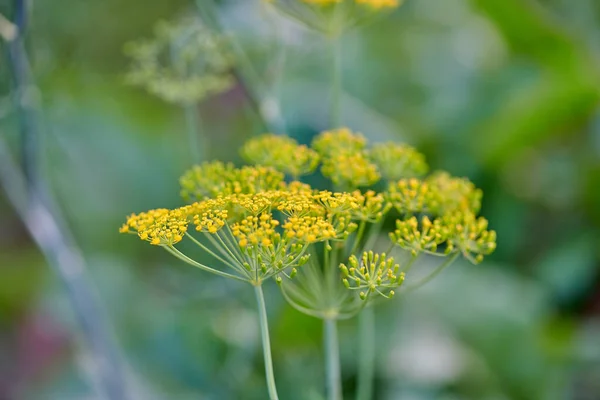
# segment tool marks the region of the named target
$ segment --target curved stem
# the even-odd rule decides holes
[[[167,251],[176,257],[185,262],[200,269],[225,277],[234,279],[240,281],[244,282],[248,282],[248,280],[241,277],[217,270],[199,263],[192,259],[188,257],[172,246],[163,246]]]
[[[325,353],[326,375],[327,399],[330,400],[342,400],[341,373],[337,326],[337,320],[329,318],[324,320],[324,339]]]
[[[358,318],[359,328],[359,350],[357,400],[371,400],[373,393],[373,382],[375,366],[375,319],[374,306],[367,307],[360,313]]]
[[[230,261],[226,260],[211,250],[211,249],[204,245],[195,238],[188,232],[184,233],[189,239],[203,250],[215,258],[220,261],[225,265],[230,267],[236,270],[236,271],[240,271],[240,269],[236,267],[234,263],[233,265]]]
[[[432,273],[418,282],[408,287],[404,291],[404,293],[409,293],[420,288],[433,279],[438,275],[448,266],[453,263],[460,254],[461,253],[457,252],[450,257],[444,262],[439,265]]]
[[[278,398],[274,376],[271,352],[266,309],[264,297],[261,285],[255,285],[255,291],[259,316],[260,326],[265,367],[266,379],[268,390],[270,400],[278,400]]]

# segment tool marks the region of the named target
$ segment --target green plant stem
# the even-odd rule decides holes
[[[214,274],[240,281],[247,282],[249,281],[244,278],[221,271],[212,268],[199,263],[182,253],[174,247],[165,245],[164,248],[170,253],[181,260],[189,264],[198,268]]]
[[[275,381],[272,362],[267,314],[264,297],[261,284],[255,286],[255,291],[259,316],[260,327],[261,333],[265,367],[266,379],[268,390],[270,400],[278,400],[278,398]]]
[[[282,132],[284,124],[281,114],[279,100],[271,94],[266,84],[252,63],[245,51],[237,40],[231,35],[227,35],[218,17],[217,6],[214,0],[195,0],[196,7],[203,22],[212,30],[228,37],[236,62],[232,72],[239,84],[250,104],[260,119],[264,129],[269,132]]]
[[[354,244],[350,252],[350,255],[353,255],[358,250],[360,242],[362,239],[365,229],[366,225],[366,221],[361,221],[360,225],[357,232],[355,239]]]
[[[188,142],[193,163],[198,164],[203,160],[208,153],[206,136],[201,141],[201,122],[196,103],[185,104],[184,109],[187,129]]]
[[[324,320],[324,339],[325,355],[326,377],[327,399],[330,400],[342,400],[341,373],[337,325],[336,319],[328,318]]]
[[[338,128],[341,123],[341,92],[342,88],[341,69],[341,34],[334,34],[331,38],[331,55],[332,59],[331,66],[331,91],[330,98],[331,96],[330,113],[330,122],[331,128]]]
[[[358,319],[359,327],[359,348],[358,373],[357,400],[371,400],[373,393],[373,384],[375,365],[375,317],[374,306],[369,307],[365,307],[359,315]]]

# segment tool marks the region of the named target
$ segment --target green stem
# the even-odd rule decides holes
[[[201,123],[196,103],[191,103],[184,106],[186,120],[188,143],[190,150],[193,163],[198,164],[202,161],[208,153],[206,140],[202,140],[202,147],[200,143],[201,139],[201,128],[200,130]]]
[[[408,287],[404,291],[404,293],[409,293],[420,288],[433,279],[438,275],[447,267],[455,261],[460,254],[461,253],[457,252],[446,260],[446,261],[442,263],[429,275],[418,282]]]
[[[341,34],[335,34],[331,39],[332,62],[331,79],[331,99],[330,120],[331,128],[339,128],[341,121],[341,91],[342,87],[341,70]]]
[[[350,252],[350,255],[356,254],[355,253],[358,248],[364,232],[366,225],[366,221],[361,221],[361,222],[357,232],[357,234],[355,238],[354,244]]]
[[[253,65],[246,52],[237,40],[232,35],[228,35],[219,20],[215,0],[194,0],[200,16],[204,23],[214,31],[228,37],[231,48],[235,57],[236,63],[232,72],[251,105],[260,119],[264,129],[270,132],[281,132],[284,126],[283,119],[281,115],[279,101],[274,96],[270,95],[269,89],[263,79]]]
[[[266,379],[269,396],[269,400],[278,400],[278,398],[275,381],[273,369],[269,335],[268,326],[268,322],[264,297],[261,284],[255,286],[255,291],[259,316],[260,327],[264,357]]]
[[[373,393],[373,382],[375,366],[375,315],[373,306],[369,307],[365,307],[358,317],[359,329],[359,350],[357,400],[371,400]]]
[[[248,282],[248,280],[241,277],[217,270],[199,263],[192,259],[188,257],[172,246],[162,246],[170,253],[181,260],[191,265],[203,270],[225,277],[234,279],[239,281]]]
[[[337,329],[337,320],[330,318],[324,319],[324,339],[325,353],[326,375],[327,399],[330,400],[342,400],[341,375],[339,348]]]

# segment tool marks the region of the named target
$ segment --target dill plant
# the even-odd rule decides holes
[[[332,49],[331,128],[318,134],[309,146],[301,145],[291,138],[272,134],[264,134],[248,140],[239,151],[251,165],[240,167],[218,161],[205,162],[192,167],[180,178],[181,196],[186,205],[173,209],[158,209],[130,215],[120,229],[168,252],[182,261],[206,272],[248,283],[255,291],[265,364],[266,381],[270,400],[278,398],[271,356],[268,321],[262,285],[272,278],[278,285],[285,300],[298,311],[323,321],[327,399],[342,399],[337,321],[359,316],[358,333],[359,363],[357,394],[359,400],[370,399],[373,391],[375,318],[373,310],[377,303],[415,290],[430,281],[461,256],[477,265],[496,248],[496,234],[479,214],[482,192],[466,178],[454,177],[442,170],[430,173],[425,157],[413,147],[396,143],[369,144],[363,135],[341,126],[340,101],[341,88],[340,59],[340,39],[344,32],[401,5],[399,0],[268,0],[281,12],[330,39]],[[191,242],[212,258],[211,263],[203,264],[181,250],[179,244],[184,241]],[[426,257],[439,260],[437,267],[419,280],[410,279],[413,270]],[[314,188],[300,180],[318,170],[330,183],[330,188]],[[148,75],[135,83],[153,84],[154,78]],[[152,52],[139,45],[134,52],[144,55]],[[387,244],[381,249],[381,236],[389,238]]]

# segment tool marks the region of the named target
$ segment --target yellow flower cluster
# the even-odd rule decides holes
[[[390,238],[393,243],[411,252],[412,256],[416,256],[422,252],[437,254],[437,247],[446,242],[449,238],[451,229],[440,219],[435,218],[433,222],[426,216],[419,222],[416,217],[412,217],[407,220],[396,220],[396,230],[390,233]],[[447,252],[451,250],[451,246],[447,246]]]
[[[331,222],[319,216],[302,216],[298,217],[294,216],[288,218],[283,227],[285,231],[285,237],[292,239],[296,239],[306,243],[313,243],[335,238],[337,236],[337,232]]]
[[[457,210],[470,211],[477,214],[481,206],[482,191],[466,178],[459,178],[453,177],[446,172],[442,172],[438,171],[427,178],[427,182],[437,194],[437,202],[438,212],[441,214]]]
[[[362,134],[353,132],[349,129],[344,127],[337,129],[322,132],[314,139],[311,145],[318,153],[325,157],[329,157],[339,153],[354,153],[363,151],[365,149],[367,142],[366,138]]]
[[[400,4],[400,0],[346,0],[346,2],[353,2],[357,4],[367,6],[376,10],[388,8],[397,8]],[[309,4],[321,6],[328,6],[336,4],[343,3],[345,0],[300,0],[303,2]]]
[[[251,215],[232,225],[232,234],[236,237],[241,248],[245,248],[249,245],[255,246],[259,245],[263,247],[271,247],[279,243],[281,236],[275,229],[279,224],[279,221],[273,219],[271,214],[266,213],[258,216]]]
[[[263,191],[279,189],[284,187],[284,174],[271,167],[262,166],[235,168],[231,163],[225,164],[216,160],[216,162],[209,162],[198,165],[185,172],[180,179],[181,195],[185,201],[197,201],[209,198],[213,198],[219,195],[238,194],[244,193],[249,194],[258,193]]]
[[[429,212],[438,207],[438,194],[427,182],[414,178],[402,179],[396,182],[390,184],[386,196],[390,204],[403,214],[412,214],[422,212]]]
[[[385,200],[383,195],[372,190],[367,191],[364,194],[357,190],[352,193],[352,194],[359,206],[353,210],[353,218],[360,221],[372,222],[378,222],[389,209],[390,205]]]
[[[392,242],[416,255],[422,252],[437,254],[438,246],[445,245],[445,254],[451,253],[457,248],[468,259],[475,263],[481,262],[484,255],[490,254],[495,248],[496,232],[487,230],[487,219],[475,216],[480,209],[482,193],[472,182],[465,178],[455,178],[444,172],[437,172],[423,181],[415,178],[403,179],[391,184],[386,195],[388,200],[398,212],[407,218],[396,220],[396,230],[389,234]],[[421,214],[420,220],[413,214]],[[427,215],[434,217],[432,222]]]
[[[395,8],[400,6],[400,0],[355,0],[356,3],[359,4],[365,5],[377,10],[381,9],[390,8]]]
[[[189,18],[176,22],[163,22],[157,25],[155,38],[148,40],[142,40],[128,44],[126,51],[132,61],[127,80],[130,84],[144,87],[151,93],[169,102],[184,104],[194,103],[207,97],[227,90],[233,85],[234,79],[231,73],[233,58],[228,49],[224,38],[212,32],[196,19]]]
[[[342,264],[340,266],[344,285],[349,289],[360,290],[360,298],[365,301],[371,293],[376,293],[384,297],[389,298],[393,297],[395,293],[393,289],[399,287],[403,282],[405,278],[404,272],[401,272],[399,264],[395,263],[393,257],[387,257],[385,253],[379,254],[365,251],[359,260],[354,254],[349,259],[348,265]]]
[[[476,215],[470,212],[458,212],[442,217],[446,226],[452,227],[452,234],[449,236],[448,245],[450,249],[458,248],[467,259],[476,264],[481,262],[484,256],[492,253],[496,248],[496,232],[488,230],[488,221],[482,217],[476,217]]]
[[[141,240],[149,241],[153,245],[173,245],[181,241],[187,230],[188,226],[187,214],[182,210],[157,209],[137,214],[133,214],[128,217],[126,222],[120,229],[120,233],[137,233]]]
[[[328,158],[324,159],[321,171],[325,177],[327,177],[337,186],[343,188],[350,188],[370,186],[379,180],[380,176],[376,166],[372,163],[361,153],[340,153]]]
[[[241,152],[244,158],[252,163],[271,167],[295,177],[297,177],[308,174],[314,171],[319,162],[319,155],[313,150],[304,145],[299,145],[294,139],[285,136],[269,134],[265,134],[249,140],[243,146]]]
[[[376,165],[370,161],[365,150],[366,144],[366,139],[360,133],[354,133],[347,128],[342,128],[323,132],[314,139],[312,146],[323,158],[321,171],[324,176],[330,179],[337,186],[343,188],[355,188],[361,186],[369,186],[377,182],[380,178],[379,172]]]
[[[428,171],[428,166],[423,155],[415,149],[407,145],[392,143],[381,143],[373,146],[369,152],[370,157],[380,170],[382,177],[391,181],[395,181],[404,178],[419,177],[425,175]]]

